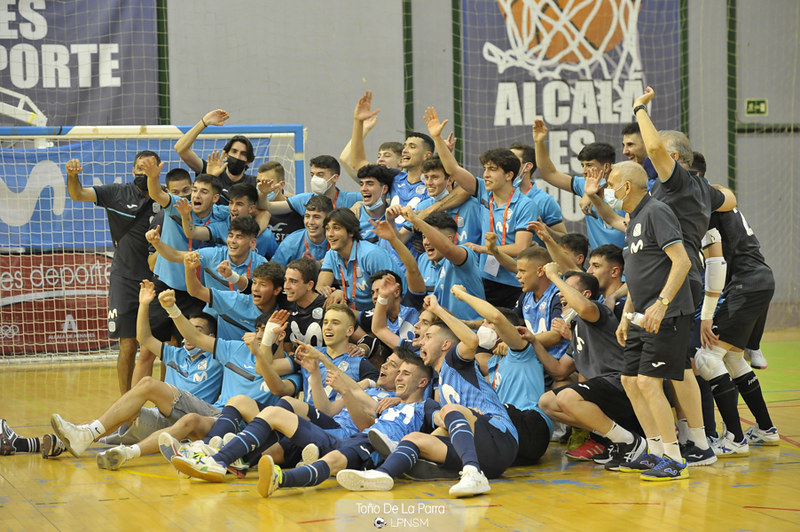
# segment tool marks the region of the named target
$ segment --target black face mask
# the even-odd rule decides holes
[[[144,192],[148,192],[147,179],[147,174],[134,174],[134,183],[137,188]]]
[[[243,173],[246,169],[248,167],[247,162],[233,157],[228,155],[227,162],[227,170],[230,175],[239,175]]]

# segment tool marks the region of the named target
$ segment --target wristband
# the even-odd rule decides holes
[[[207,127],[207,125],[204,121],[204,118],[201,118],[201,122],[202,122],[204,127]]]
[[[380,296],[379,295],[376,301],[376,302],[383,305],[388,306],[389,302],[388,298]]]
[[[275,342],[278,332],[282,327],[276,323],[271,322],[267,322],[262,338],[261,344],[265,346],[272,346]]]
[[[639,105],[634,107],[633,112],[634,116],[636,115],[638,111],[642,109],[646,110],[647,109],[646,105]]]
[[[701,311],[701,320],[708,320],[713,319],[716,309],[719,298],[719,296],[712,296],[705,294],[704,299]]]
[[[170,318],[176,318],[182,315],[182,314],[179,308],[176,304],[172,304],[170,307],[166,307],[165,309],[167,313]]]
[[[233,271],[232,272],[230,276],[227,276],[224,278],[232,284],[236,284],[239,280],[241,276],[237,273]]]
[[[375,381],[371,379],[367,379],[368,388],[373,388],[377,387],[377,385]]]

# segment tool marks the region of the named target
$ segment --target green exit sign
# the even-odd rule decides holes
[[[746,99],[745,104],[745,116],[768,116],[768,103],[767,99]]]

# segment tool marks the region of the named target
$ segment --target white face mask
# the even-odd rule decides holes
[[[450,191],[446,188],[439,193],[439,194],[434,197],[434,201],[439,201],[446,197],[449,193]]]
[[[522,175],[515,177],[513,181],[512,182],[513,187],[518,188],[522,182]]]
[[[364,208],[369,212],[372,212],[376,210],[381,207],[384,203],[384,198],[385,197],[381,196],[378,201],[377,201],[371,205],[364,204]]]
[[[317,176],[312,176],[310,183],[311,192],[317,194],[321,194],[325,193],[328,189],[333,179],[333,177],[327,180],[324,178]]]
[[[604,191],[604,199],[607,204],[612,208],[620,211],[623,207],[623,199],[620,199],[615,196],[615,190],[607,187]]]
[[[577,312],[575,311],[576,310],[571,308],[564,312],[563,312],[561,316],[564,321],[568,324],[577,316]]]
[[[478,328],[477,334],[479,341],[479,346],[484,349],[490,350],[494,348],[497,342],[498,338],[496,331],[486,326],[482,325]]]
[[[267,194],[268,201],[275,201],[275,199],[277,196],[279,191],[276,190]]]

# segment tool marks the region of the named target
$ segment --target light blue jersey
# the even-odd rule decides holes
[[[217,337],[226,340],[240,340],[244,333],[255,331],[255,322],[262,312],[253,304],[252,295],[226,290],[210,289],[211,295],[210,307],[217,313]]]
[[[376,368],[362,356],[351,357],[346,353],[330,359],[339,369],[355,381],[358,382],[363,379],[368,379],[377,380],[379,374]],[[304,401],[313,406],[313,397],[311,388],[308,382],[309,374],[307,370],[301,367],[302,380],[304,393]],[[330,401],[340,398],[337,392],[330,386],[326,386],[325,390]],[[321,380],[324,384],[327,374],[327,369],[321,360],[319,364]],[[327,346],[318,348],[323,354],[327,355]]]
[[[374,429],[379,431],[387,436],[391,440],[399,442],[405,436],[413,432],[419,432],[428,419],[428,424],[431,424],[432,415],[438,408],[434,401],[427,401],[411,403],[402,403],[388,408],[382,412],[380,416],[371,427],[362,431],[366,434],[369,430]]]
[[[587,236],[589,240],[590,248],[593,249],[601,245],[608,244],[614,244],[622,248],[625,246],[625,234],[611,227],[605,223],[594,208],[592,206],[592,212],[595,216],[586,216]],[[585,189],[585,178],[581,176],[574,176],[572,179],[572,191],[577,195],[582,197]],[[618,215],[625,217],[626,213],[621,210],[614,210]]]
[[[533,292],[525,292],[520,296],[515,309],[518,315],[522,317],[527,328],[536,334],[550,331],[553,319],[561,317],[562,308],[559,296],[559,291],[555,284],[551,283],[537,302]],[[569,341],[563,338],[560,342],[547,348],[548,352],[556,359],[560,359],[566,351],[569,345]]]
[[[559,205],[555,198],[542,189],[538,188],[533,180],[529,189],[523,193],[537,206],[539,216],[544,224],[548,226],[552,226],[563,221],[563,216]],[[533,237],[533,241],[542,247],[546,247],[544,243],[534,231]]]
[[[368,280],[371,275],[381,270],[386,269],[394,271],[403,277],[403,272],[385,251],[374,244],[362,241],[354,241],[346,263],[337,251],[329,250],[326,254],[322,264],[321,271],[331,271],[335,280],[339,282],[348,300],[351,304],[355,301],[355,309],[362,311],[372,308],[371,288],[368,284]]]
[[[342,191],[336,187],[335,197],[332,202],[334,209],[339,208],[351,208],[354,204],[362,199],[360,192]],[[291,209],[303,217],[306,211],[305,208],[307,202],[316,194],[312,193],[302,193],[286,198]]]
[[[252,271],[260,265],[267,262],[267,259],[254,251],[250,251],[247,257],[241,264],[237,265],[231,261],[228,248],[225,246],[217,246],[198,250],[200,258],[202,277],[201,281],[204,286],[209,289],[215,289],[221,291],[229,291],[236,290],[235,286],[221,276],[217,270],[217,266],[222,262],[226,260],[230,262],[232,271],[249,279],[251,278]],[[217,318],[217,312],[208,305],[203,310]]]
[[[468,304],[459,300],[450,292],[450,288],[457,284],[462,284],[468,293],[481,299],[485,299],[485,292],[481,277],[480,263],[477,253],[464,246],[460,246],[467,251],[467,257],[463,264],[457,266],[444,257],[435,264],[424,254],[420,255],[417,261],[428,292],[436,295],[440,305],[447,309],[455,316],[463,320],[473,320],[480,319],[480,315]]]
[[[505,356],[501,357],[494,355],[488,360],[488,376],[502,404],[511,404],[520,410],[537,410],[547,422],[551,433],[553,429],[552,422],[541,410],[538,405],[538,400],[545,392],[544,369],[536,354],[532,345],[528,344],[522,351],[516,351],[510,348]]]
[[[256,252],[261,255],[269,259],[273,256],[278,246],[277,241],[273,232],[269,227],[258,235],[256,241]],[[226,243],[230,225],[230,217],[228,217],[226,224],[212,224],[208,227],[211,234],[211,242],[220,245],[225,245]]]
[[[360,432],[350,416],[349,410],[346,407],[332,418],[336,421],[340,428],[329,431],[339,438],[344,438]],[[377,402],[384,398],[395,397],[395,392],[385,390],[375,387],[369,387],[364,391]]]
[[[310,240],[306,228],[287,235],[281,242],[272,258],[273,261],[285,266],[295,260],[302,258],[303,254],[307,251],[318,261],[322,261],[329,248],[327,240],[323,239],[321,243],[317,244]]]
[[[442,211],[453,217],[456,222],[458,228],[457,237],[457,244],[462,245],[470,242],[474,243],[481,242],[484,234],[482,223],[483,223],[482,213],[483,208],[477,198],[473,197],[469,197],[464,203],[459,206]],[[435,203],[434,198],[429,198],[420,202],[415,210],[421,211]],[[412,225],[408,221],[404,226],[407,230],[412,230]]]
[[[219,398],[223,377],[223,367],[210,353],[196,349],[196,358],[192,361],[192,355],[183,347],[175,347],[163,342],[161,355],[162,361],[166,367],[165,382],[194,395],[210,404],[215,402]]]

